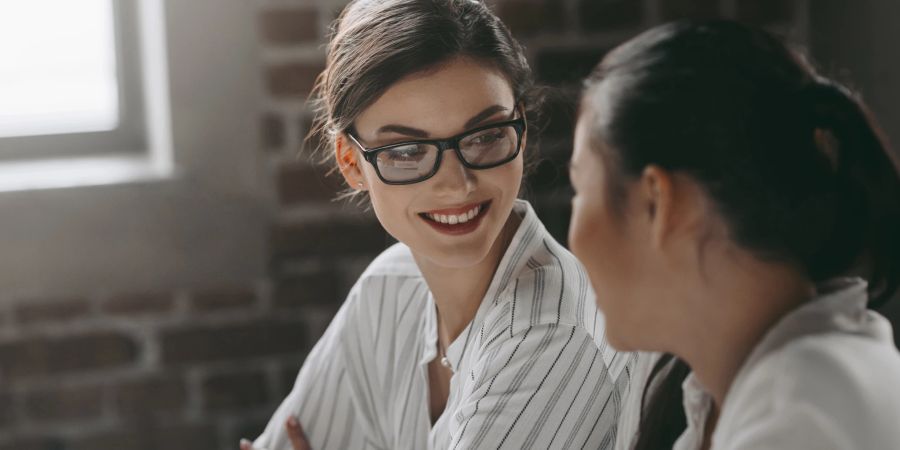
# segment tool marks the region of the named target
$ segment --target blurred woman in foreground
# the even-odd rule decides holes
[[[815,73],[803,59],[767,34],[731,22],[681,23],[657,27],[616,48],[601,62],[587,82],[577,126],[571,173],[576,192],[570,235],[573,250],[586,267],[607,320],[606,337],[617,349],[663,352],[648,381],[634,448],[644,449],[770,449],[883,449],[900,447],[900,360],[887,319],[868,309],[892,297],[900,277],[900,186],[898,168],[875,124],[860,101],[844,87]]]

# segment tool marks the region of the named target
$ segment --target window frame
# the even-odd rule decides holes
[[[87,155],[118,154],[137,154],[146,150],[144,121],[145,95],[144,85],[141,80],[143,71],[142,44],[146,34],[151,31],[142,20],[138,2],[126,0],[110,0],[112,4],[115,46],[119,123],[114,129],[102,131],[65,132],[19,136],[0,137],[0,162],[18,161]]]
[[[0,224],[0,300],[23,295],[51,296],[114,291],[158,291],[258,281],[266,272],[268,232],[276,203],[258,138],[261,97],[255,4],[241,0],[132,0],[141,26],[140,59],[143,70],[140,82],[145,93],[143,145],[138,150],[96,151],[62,157],[48,155],[28,161],[0,159],[0,180],[18,177],[25,184],[0,186],[0,208],[6,218]]]

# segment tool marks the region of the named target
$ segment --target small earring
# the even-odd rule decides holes
[[[358,189],[362,189],[364,185],[363,186],[363,182],[359,181],[358,183],[357,181],[357,187]]]

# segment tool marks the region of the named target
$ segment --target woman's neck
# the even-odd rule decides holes
[[[474,265],[462,268],[448,268],[437,265],[427,259],[414,255],[415,260],[427,283],[439,311],[439,328],[441,341],[448,344],[458,337],[475,316],[483,298],[489,287],[499,264],[522,219],[512,210],[509,217],[485,258]]]
[[[713,398],[717,409],[721,409],[731,385],[746,359],[772,326],[785,315],[813,296],[815,292],[814,286],[802,275],[787,266],[756,261],[750,262],[744,261],[739,265],[713,264],[707,267],[715,267],[709,275],[704,290],[690,302],[695,310],[685,315],[693,320],[683,328],[680,349],[676,351],[691,367],[696,377]]]

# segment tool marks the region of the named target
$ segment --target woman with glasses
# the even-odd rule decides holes
[[[679,23],[653,28],[609,53],[587,81],[577,124],[571,174],[576,193],[570,232],[571,246],[586,267],[607,320],[606,336],[617,349],[665,352],[651,372],[633,447],[637,449],[877,449],[900,448],[900,360],[887,319],[869,309],[892,297],[900,281],[900,169],[862,103],[848,89],[815,73],[803,59],[770,35],[730,22]]]
[[[331,325],[305,361],[293,388],[252,448],[272,450],[290,448],[337,449],[612,448],[621,398],[627,387],[626,354],[617,354],[602,341],[604,319],[598,315],[589,283],[577,260],[549,235],[527,202],[518,200],[528,137],[528,108],[536,107],[529,68],[519,45],[482,2],[467,0],[359,1],[351,3],[338,18],[328,47],[327,64],[314,94],[320,106],[317,124],[328,155],[356,195],[366,195],[381,225],[400,242],[376,258],[356,283]]]

